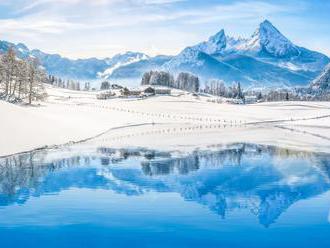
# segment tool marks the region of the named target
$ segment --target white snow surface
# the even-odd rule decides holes
[[[311,83],[312,87],[316,89],[325,88],[330,88],[330,64],[328,64],[324,69],[322,73]]]
[[[96,92],[82,92],[60,89],[47,86],[48,100],[35,107],[19,106],[0,101],[0,156],[22,152],[46,146],[60,145],[70,142],[75,142],[106,133],[88,142],[102,142],[112,147],[135,146],[174,150],[183,148],[194,149],[201,147],[209,148],[216,144],[226,144],[238,142],[246,142],[279,146],[294,149],[330,152],[330,102],[283,102],[246,105],[221,104],[210,102],[215,97],[207,96],[201,96],[197,97],[183,91],[173,90],[171,96],[157,96],[144,99],[132,99],[117,98],[109,100],[96,100]]]

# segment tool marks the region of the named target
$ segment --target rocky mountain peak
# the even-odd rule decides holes
[[[288,39],[270,22],[270,21],[266,20],[261,23],[257,29],[245,45],[246,50],[254,51],[267,54],[276,57],[290,57],[299,55],[299,49]]]

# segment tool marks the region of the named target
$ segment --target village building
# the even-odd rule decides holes
[[[158,95],[170,95],[171,93],[171,89],[167,88],[156,88],[155,90],[155,94]]]
[[[115,96],[116,94],[114,92],[108,91],[103,91],[105,92],[101,92],[96,95],[96,98],[99,100],[104,100],[109,99]]]
[[[146,87],[148,88],[144,89],[144,93],[147,95],[155,95],[155,89],[152,87]]]
[[[252,104],[257,102],[257,96],[253,95],[248,95],[244,97],[245,101],[244,99],[245,104]]]

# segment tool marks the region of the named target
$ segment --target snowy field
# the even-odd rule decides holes
[[[29,107],[15,105],[0,101],[0,114],[1,118],[0,127],[1,136],[0,143],[0,156],[8,155],[48,146],[59,145],[86,140],[90,142],[96,142],[115,147],[134,146],[166,149],[165,147],[173,150],[184,147],[191,149],[199,147],[208,147],[215,144],[225,144],[239,142],[247,142],[280,146],[294,149],[326,152],[330,152],[330,102],[297,102],[263,103],[247,105],[220,104],[209,102],[212,98],[205,96],[199,97],[180,91],[173,91],[172,96],[157,96],[144,99],[129,99],[117,98],[109,100],[96,100],[96,92],[81,92],[55,88],[47,86],[48,99],[39,106]]]

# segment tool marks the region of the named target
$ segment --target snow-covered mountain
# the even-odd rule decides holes
[[[203,42],[191,48],[209,54],[213,54],[220,53],[226,48],[227,42],[227,38],[226,38],[224,30],[222,29],[221,31],[214,35],[209,38],[208,41]]]
[[[252,36],[243,43],[236,46],[237,51],[249,52],[253,54],[262,55],[267,55],[280,58],[287,57],[291,57],[298,56],[300,53],[299,49],[289,40],[276,28],[267,20],[262,22]]]
[[[240,81],[246,86],[259,86],[257,87],[276,86],[307,85],[311,80],[317,76],[326,64],[330,61],[328,57],[320,53],[296,46],[268,21],[262,22],[250,38],[246,39],[242,38],[234,38],[225,35],[224,29],[212,36],[206,41],[185,49],[178,55],[174,57],[168,62],[164,64],[163,68],[175,73],[184,70],[196,74],[205,79],[214,78],[221,79],[228,82],[235,81]],[[201,56],[202,52],[205,55]],[[205,58],[208,54],[208,59]]]
[[[50,74],[70,79],[108,79],[116,69],[142,60],[147,60],[150,58],[145,54],[137,52],[127,52],[123,54],[118,54],[110,58],[100,59],[95,58],[81,59],[74,60],[63,57],[57,54],[48,54],[36,49],[31,51],[28,47],[21,43],[15,44],[5,41],[0,41],[0,53],[4,53],[11,47],[15,50],[18,57],[23,58],[34,57],[38,59],[42,65],[47,71]]]
[[[127,52],[123,54],[118,54],[111,58],[106,61],[109,66],[107,69],[102,72],[98,72],[98,77],[106,79],[109,79],[112,75],[115,70],[123,66],[126,66],[130,64],[138,62],[142,60],[148,60],[150,57],[145,54],[141,53],[133,52]]]
[[[4,52],[13,46],[19,57],[25,58],[32,55],[37,58],[50,74],[73,79],[106,79],[120,81],[130,79],[138,84],[144,72],[151,70],[167,70],[175,74],[182,71],[190,72],[199,76],[203,81],[209,79],[220,79],[230,83],[234,81],[239,81],[246,86],[268,87],[289,86],[299,85],[306,86],[321,73],[330,60],[326,55],[297,46],[287,38],[269,21],[265,20],[259,25],[250,38],[236,38],[228,36],[223,29],[205,41],[183,49],[177,56],[162,56],[150,57],[142,53],[130,52],[116,55],[111,58],[99,59],[95,58],[74,60],[62,57],[56,54],[48,54],[38,50],[30,50],[23,44],[14,44],[0,40],[0,52]]]
[[[274,64],[280,67],[299,72],[300,71],[306,75],[314,77],[320,72],[329,61],[329,58],[323,54],[300,47],[294,44],[287,38],[275,27],[267,20],[262,22],[252,36],[244,42],[235,47],[237,53],[243,53],[254,57],[264,62]]]
[[[162,65],[169,61],[173,57],[169,56],[160,55],[153,57],[149,57],[149,59],[144,59],[137,62],[132,63],[120,66],[120,67],[114,69],[111,75],[110,79],[122,79],[129,78],[136,79],[139,83],[141,79],[143,74],[148,71],[152,70],[156,70],[160,69]]]
[[[234,81],[242,81],[249,80],[244,73],[235,67],[227,63],[223,62],[208,54],[202,51],[200,51],[195,47],[186,48],[178,55],[174,57],[163,65],[161,69],[163,70],[170,71],[175,74],[176,74],[182,71],[188,71],[201,77],[206,78],[220,78],[224,80],[229,82]]]

